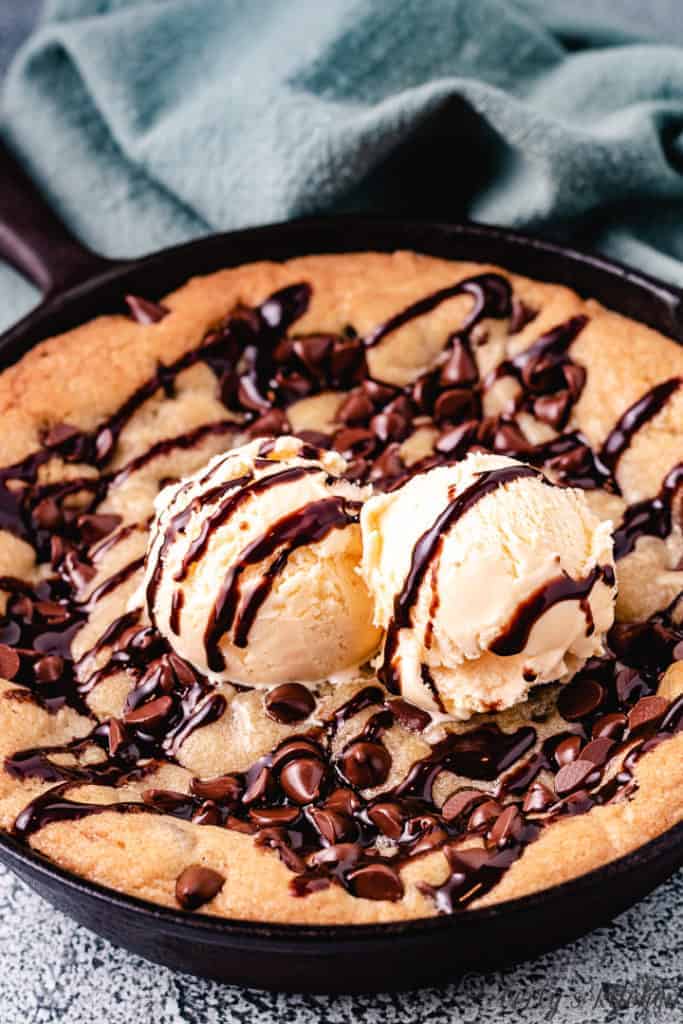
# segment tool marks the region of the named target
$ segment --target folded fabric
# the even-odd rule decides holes
[[[450,220],[464,217],[508,225],[593,246],[683,285],[683,48],[639,41],[626,30],[571,16],[565,7],[530,0],[50,0],[40,26],[15,60],[4,88],[2,131],[56,209],[83,240],[106,255],[136,255],[207,232],[315,213],[362,210]],[[4,268],[0,274],[0,322],[6,325],[30,304],[32,293]]]

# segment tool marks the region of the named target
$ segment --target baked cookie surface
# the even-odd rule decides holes
[[[71,872],[154,902],[230,917],[282,922],[359,923],[422,917],[508,899],[557,884],[627,853],[683,819],[683,348],[656,332],[557,285],[543,284],[482,264],[455,263],[404,253],[306,257],[281,264],[259,263],[193,280],[159,304],[131,298],[129,315],[104,317],[41,344],[0,377],[0,593],[0,826]],[[590,659],[569,684],[535,686],[524,703],[457,723],[419,709],[388,690],[371,667],[309,688],[293,683],[262,689],[211,681],[175,652],[150,621],[140,595],[154,502],[163,487],[188,475],[225,450],[262,437],[262,459],[272,458],[274,436],[295,434],[314,457],[331,448],[347,459],[346,478],[378,492],[393,490],[412,476],[478,451],[507,455],[538,468],[557,484],[580,488],[596,514],[612,521],[619,593],[606,656]]]

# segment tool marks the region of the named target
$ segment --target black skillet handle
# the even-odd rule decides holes
[[[84,247],[50,209],[17,161],[0,142],[0,256],[39,288],[45,297],[53,297],[68,288],[94,276],[114,264]]]

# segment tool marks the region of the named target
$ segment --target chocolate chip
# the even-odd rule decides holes
[[[49,622],[54,624],[66,622],[70,616],[68,609],[64,606],[56,602],[45,600],[35,602],[34,607],[36,611],[41,616]]]
[[[323,865],[339,865],[346,869],[353,867],[358,861],[362,854],[362,849],[358,843],[339,843],[324,848],[311,854],[308,859],[311,866],[316,867]]]
[[[137,324],[146,326],[159,322],[167,316],[171,312],[168,308],[159,303],[153,302],[132,294],[125,295],[125,301],[129,309],[131,317]]]
[[[633,700],[647,695],[650,689],[647,683],[635,669],[629,668],[623,668],[618,673],[615,680],[617,695],[619,699],[620,703],[627,703]]]
[[[371,379],[366,379],[361,386],[362,391],[372,402],[377,409],[384,406],[395,398],[397,393],[395,388]]]
[[[83,514],[78,517],[77,524],[81,532],[81,536],[86,544],[90,545],[94,544],[110,534],[121,524],[122,520],[121,516],[112,514]]]
[[[293,350],[308,369],[317,374],[320,370],[322,365],[331,353],[335,339],[328,335],[311,335],[295,339],[293,343]]]
[[[510,334],[515,334],[521,331],[525,325],[536,317],[537,311],[531,308],[516,296],[513,296],[511,304],[511,314],[508,325],[508,330]]]
[[[356,827],[351,817],[343,812],[324,808],[312,807],[307,811],[307,815],[316,829],[325,841],[330,844],[336,844],[353,838],[356,831]]]
[[[312,380],[300,373],[293,371],[287,373],[283,370],[278,370],[273,381],[273,386],[284,399],[287,404],[308,396],[313,391],[315,386]]]
[[[373,481],[381,479],[385,477],[390,478],[399,477],[407,471],[400,454],[400,445],[396,442],[388,445],[384,451],[374,462],[370,477]]]
[[[225,821],[225,827],[245,835],[253,835],[258,832],[258,827],[254,822],[243,820],[233,815],[228,815]]]
[[[8,609],[13,617],[22,619],[27,623],[32,622],[35,608],[34,602],[27,595],[16,595],[9,599]]]
[[[57,655],[47,655],[36,661],[34,665],[34,670],[37,681],[42,684],[48,684],[56,682],[62,675],[64,668],[64,659]]]
[[[562,370],[572,401],[576,403],[582,392],[585,384],[586,376],[586,371],[583,367],[571,362],[569,362],[563,365]]]
[[[81,431],[73,425],[66,423],[58,423],[49,429],[43,439],[43,445],[49,449],[58,448],[73,441],[81,436]]]
[[[502,807],[500,803],[492,798],[478,804],[473,811],[469,818],[467,825],[468,830],[473,831],[477,831],[488,825],[501,813]]]
[[[606,736],[602,736],[590,741],[582,750],[580,755],[582,760],[590,761],[599,766],[604,765],[609,759],[611,752],[616,745],[614,741]]]
[[[381,744],[361,740],[352,743],[344,752],[341,759],[343,775],[354,786],[359,789],[374,787],[382,784],[387,779],[391,765],[391,758],[386,748]]]
[[[116,718],[110,718],[107,724],[107,738],[108,752],[111,758],[115,757],[125,742],[125,730],[121,722]]]
[[[411,845],[410,856],[416,856],[443,845],[447,838],[447,833],[440,826],[437,819],[426,814],[417,819],[410,819],[406,831],[410,834],[416,834],[418,839]]]
[[[623,735],[627,722],[626,716],[621,713],[617,712],[604,715],[597,719],[593,725],[591,733],[593,738],[601,738],[603,737],[615,740],[619,740]]]
[[[61,511],[55,500],[51,498],[46,498],[39,502],[32,510],[32,517],[36,527],[40,529],[51,530],[55,529],[60,523],[62,519]]]
[[[558,766],[561,767],[578,759],[582,741],[578,735],[572,735],[562,740],[556,747],[554,753],[555,760]]]
[[[359,339],[351,339],[343,340],[335,340],[330,357],[330,365],[332,378],[336,381],[344,381],[354,376],[364,364],[364,355],[362,346]]]
[[[503,847],[509,844],[511,840],[518,838],[523,827],[523,820],[517,805],[508,805],[503,810],[494,823],[489,833],[488,838],[489,843],[493,846]]]
[[[372,431],[362,428],[344,428],[337,432],[333,441],[333,448],[347,457],[357,456],[364,457],[370,455],[375,446],[375,436]]]
[[[272,776],[268,766],[261,766],[259,769],[252,773],[252,777],[248,779],[246,788],[242,797],[242,803],[247,804],[254,803],[264,798],[270,789],[272,784]]]
[[[388,706],[401,726],[406,729],[417,732],[421,732],[429,726],[431,722],[431,717],[429,713],[400,698],[396,698],[388,701]]]
[[[190,787],[193,794],[202,799],[231,804],[236,803],[240,798],[242,791],[242,784],[236,776],[231,774],[203,780],[193,779]]]
[[[280,773],[280,783],[287,796],[296,803],[301,805],[310,803],[318,797],[325,770],[321,761],[315,758],[303,757],[293,759],[285,764]]]
[[[595,680],[588,678],[578,678],[563,687],[558,698],[558,710],[565,720],[572,722],[589,715],[596,711],[604,699],[605,693],[603,686]]]
[[[338,788],[331,793],[325,801],[325,808],[351,816],[361,805],[359,798],[353,790],[345,788]]]
[[[400,876],[387,864],[377,863],[362,866],[350,872],[347,877],[353,891],[356,896],[367,899],[376,900],[397,901],[402,898],[404,891]]]
[[[436,400],[434,408],[434,417],[437,422],[445,420],[456,420],[471,419],[475,411],[475,402],[473,394],[469,389],[451,388],[441,393]]]
[[[243,408],[258,413],[264,413],[270,410],[271,404],[268,398],[261,393],[256,382],[248,374],[244,374],[239,378],[238,391],[238,401]]]
[[[460,339],[456,339],[453,344],[452,353],[448,361],[443,367],[440,374],[440,381],[443,386],[450,386],[470,387],[477,383],[478,377],[477,366],[466,345]]]
[[[477,421],[473,420],[468,420],[443,432],[435,445],[437,451],[443,454],[451,456],[459,456],[464,454],[475,439],[477,431]]]
[[[379,440],[383,443],[391,441],[400,441],[404,440],[409,431],[408,421],[397,413],[387,412],[381,412],[374,416],[370,422],[370,426]]]
[[[190,865],[177,878],[175,890],[177,902],[186,910],[195,910],[212,900],[221,890],[225,882],[224,876],[215,870],[199,865]]]
[[[13,680],[18,672],[20,667],[20,658],[16,651],[12,648],[4,644],[0,644],[0,676],[6,680]]]
[[[414,383],[411,391],[411,395],[414,403],[420,412],[425,413],[429,413],[433,408],[438,390],[438,374],[430,373],[422,376]]]
[[[144,803],[164,813],[179,813],[185,816],[195,804],[187,794],[176,791],[153,788],[145,790],[142,794],[142,798]]]
[[[555,777],[555,791],[560,796],[564,796],[581,788],[587,783],[598,780],[599,774],[594,763],[588,760],[578,759],[562,767]]]
[[[303,721],[313,712],[316,704],[314,697],[307,688],[302,685],[293,683],[280,685],[269,692],[266,696],[264,702],[268,716],[278,722],[288,724]]]
[[[251,423],[247,430],[250,437],[269,436],[274,436],[288,432],[288,428],[287,419],[285,413],[278,409],[272,409]]]
[[[304,443],[323,450],[329,447],[331,440],[328,434],[318,431],[309,429],[296,432],[295,436]]]
[[[205,801],[194,814],[191,819],[194,824],[205,826],[218,826],[222,824],[222,818],[219,810],[215,803],[211,801]]]
[[[654,695],[650,696],[642,697],[628,713],[628,720],[630,732],[633,733],[658,722],[662,719],[668,708],[668,701],[659,696]]]
[[[393,840],[398,840],[401,836],[403,829],[403,818],[400,806],[395,803],[387,801],[383,801],[373,805],[368,811],[368,816],[382,834]]]
[[[299,756],[321,758],[321,750],[314,740],[306,736],[297,736],[283,742],[272,755],[272,766],[275,768],[286,760]]]
[[[123,717],[125,724],[137,727],[143,727],[154,729],[161,725],[172,711],[173,701],[170,696],[162,696],[131,710],[125,711]]]
[[[486,799],[486,794],[481,791],[474,788],[463,788],[456,791],[447,798],[441,810],[443,818],[447,821],[453,821],[463,814],[471,810],[476,803],[480,803]]]
[[[168,654],[168,665],[172,670],[180,684],[185,687],[190,687],[196,685],[197,681],[197,677],[191,666],[176,654],[172,652]]]
[[[529,451],[532,447],[516,423],[509,421],[501,423],[495,430],[492,441],[492,447],[497,452],[511,452],[517,454]]]
[[[251,808],[249,811],[249,817],[257,824],[264,827],[273,826],[284,826],[292,824],[298,819],[300,812],[298,808],[294,807],[273,807],[271,808]]]
[[[533,404],[533,413],[537,419],[559,430],[565,426],[571,406],[571,397],[568,391],[560,391],[551,395],[543,396],[536,399]]]
[[[555,797],[548,787],[536,780],[530,787],[525,797],[523,804],[524,813],[543,812],[555,802]]]
[[[372,402],[368,396],[362,391],[358,390],[350,393],[338,410],[337,417],[339,421],[351,426],[355,426],[366,424],[373,415],[375,410]]]

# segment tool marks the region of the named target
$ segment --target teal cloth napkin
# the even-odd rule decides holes
[[[569,4],[544,0],[448,0],[48,0],[40,26],[17,57],[4,85],[1,129],[55,207],[83,240],[106,255],[133,256],[208,232],[321,212],[369,210],[446,220],[468,217],[587,244],[676,282],[683,283],[683,49],[638,39],[625,27],[572,18]],[[0,322],[7,324],[28,307],[34,295],[4,268],[0,270]]]

